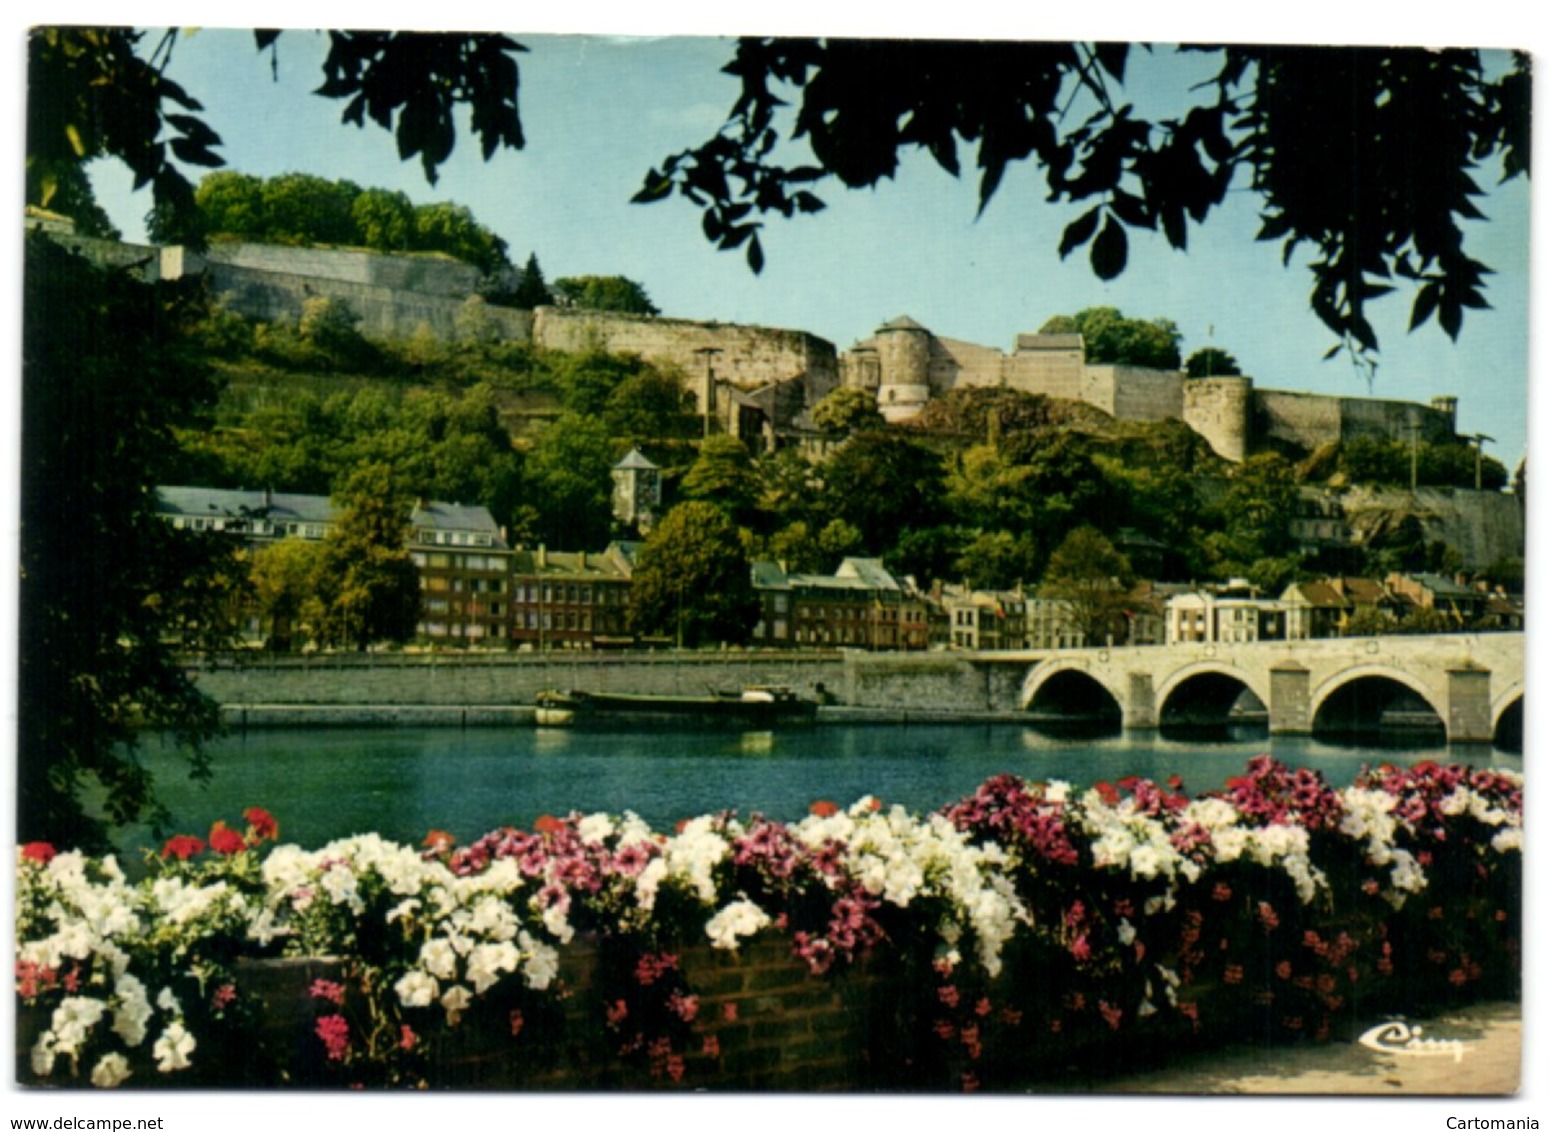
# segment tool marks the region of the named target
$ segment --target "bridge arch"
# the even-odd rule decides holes
[[[1242,705],[1262,715],[1262,722],[1266,728],[1269,693],[1265,673],[1254,673],[1228,663],[1207,660],[1188,664],[1168,674],[1155,693],[1158,726],[1164,729],[1189,728],[1223,729],[1234,722],[1233,710]],[[1240,704],[1245,693],[1250,699],[1246,705]]]
[[[1385,664],[1368,664],[1344,669],[1322,683],[1310,697],[1309,716],[1314,734],[1335,730],[1375,730],[1383,715],[1396,699],[1395,691],[1410,693],[1429,713],[1445,738],[1447,713],[1445,703],[1438,704],[1435,690],[1406,671]],[[1336,715],[1345,712],[1344,727],[1334,727]]]
[[[1020,709],[1026,712],[1047,712],[1051,717],[1062,716],[1070,718],[1121,721],[1124,713],[1124,701],[1118,692],[1104,679],[1093,672],[1091,664],[1078,659],[1058,659],[1035,665],[1024,681],[1020,697]]]
[[[1524,748],[1523,734],[1525,689],[1521,681],[1513,684],[1493,700],[1491,711],[1493,744],[1502,750],[1521,753]]]

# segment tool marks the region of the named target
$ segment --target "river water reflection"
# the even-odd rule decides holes
[[[446,830],[463,842],[502,825],[529,827],[540,814],[631,810],[666,832],[680,819],[730,808],[786,820],[798,820],[817,798],[847,805],[868,794],[922,812],[967,795],[990,776],[1009,771],[1030,779],[1062,779],[1080,787],[1134,773],[1160,779],[1177,772],[1191,794],[1214,790],[1256,755],[1267,752],[1283,762],[1317,768],[1336,786],[1347,785],[1364,765],[1387,761],[1405,765],[1428,758],[1521,769],[1522,756],[1473,747],[1450,751],[1444,746],[1342,748],[1301,737],[1242,736],[1214,742],[1177,740],[1146,732],[1085,739],[1053,736],[1018,725],[828,725],[750,734],[708,731],[602,733],[530,728],[257,730],[226,738],[213,747],[214,780],[206,786],[189,781],[176,755],[150,744],[146,757],[180,830],[201,833],[218,817],[238,825],[243,808],[262,805],[279,819],[282,839],[311,847],[345,835],[373,830],[392,840],[417,844],[430,829]],[[148,830],[131,830],[120,847],[132,851],[149,844]]]

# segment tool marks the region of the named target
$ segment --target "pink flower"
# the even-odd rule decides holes
[[[736,1002],[729,1002],[724,1003],[722,1010],[722,1015],[724,1020],[728,1022],[734,1022],[738,1020],[738,1007]]]
[[[513,1037],[519,1036],[524,1026],[524,1017],[521,1009],[512,1009],[509,1014],[510,1032]]]
[[[703,1053],[706,1057],[713,1058],[718,1058],[720,1055],[720,1045],[717,1035],[706,1035],[703,1042]]]
[[[398,1044],[399,1048],[406,1051],[413,1049],[417,1043],[417,1036],[410,1026],[406,1025],[401,1025],[400,1030],[400,1038]]]
[[[236,989],[234,984],[226,983],[216,989],[211,998],[212,1005],[217,1011],[222,1010],[236,998]]]
[[[344,997],[344,988],[341,984],[318,978],[312,983],[308,992],[311,997],[326,1000],[336,1005],[341,1005]]]
[[[328,1060],[343,1061],[349,1050],[349,1028],[347,1020],[341,1015],[335,1014],[322,1017],[316,1021],[315,1031],[326,1047]]]
[[[1070,946],[1071,955],[1079,962],[1085,962],[1091,958],[1091,949],[1085,934],[1077,937]]]

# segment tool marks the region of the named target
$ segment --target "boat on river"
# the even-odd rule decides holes
[[[535,702],[535,721],[541,727],[585,726],[716,725],[755,729],[810,722],[816,717],[817,702],[803,698],[787,686],[755,685],[732,691],[713,691],[703,695],[676,695],[550,690],[539,693]]]

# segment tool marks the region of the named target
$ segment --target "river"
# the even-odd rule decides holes
[[[1444,746],[1338,747],[1308,738],[1245,733],[1214,742],[1171,739],[1150,732],[1092,738],[1061,738],[1017,725],[825,725],[750,734],[709,731],[606,733],[530,728],[274,729],[235,734],[212,745],[213,782],[191,783],[177,754],[150,739],[143,752],[179,831],[203,834],[217,818],[240,828],[243,809],[262,805],[279,819],[282,839],[313,848],[335,837],[373,830],[392,840],[418,844],[431,828],[447,831],[463,842],[502,825],[528,826],[543,813],[633,811],[664,832],[683,818],[729,809],[787,820],[799,819],[819,798],[847,805],[868,794],[919,811],[932,810],[970,793],[985,779],[1007,771],[1032,779],[1063,779],[1080,787],[1133,774],[1162,779],[1176,772],[1192,794],[1217,789],[1256,755],[1267,752],[1284,763],[1318,768],[1336,787],[1350,783],[1364,765],[1387,761],[1405,765],[1425,759],[1468,762],[1521,770],[1522,755],[1477,748],[1451,752]],[[119,843],[132,857],[151,842],[148,829],[131,827]]]

